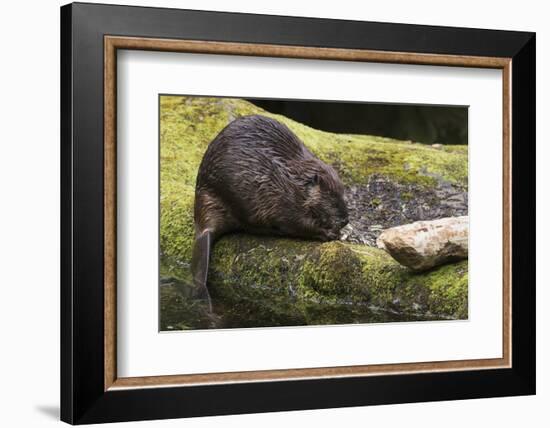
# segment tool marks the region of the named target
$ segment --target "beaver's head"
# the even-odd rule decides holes
[[[340,230],[349,222],[347,207],[344,198],[344,187],[336,171],[331,167],[316,159],[315,158],[313,165],[309,165],[305,178],[306,196],[304,206],[313,233],[318,239],[325,240],[331,240],[338,239]]]

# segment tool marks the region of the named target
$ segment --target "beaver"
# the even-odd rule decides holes
[[[255,234],[286,236],[324,241],[338,239],[340,230],[348,223],[348,212],[344,199],[344,187],[336,171],[313,155],[289,128],[277,120],[260,115],[239,117],[227,125],[209,145],[200,164],[196,182],[194,215],[195,237],[191,267],[197,297],[206,300],[212,312],[210,296],[207,287],[208,267],[211,249],[216,239],[227,233],[240,231]]]

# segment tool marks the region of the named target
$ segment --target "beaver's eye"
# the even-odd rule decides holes
[[[319,175],[316,173],[311,177],[310,177],[308,181],[306,183],[307,186],[311,188],[319,185],[320,181]]]

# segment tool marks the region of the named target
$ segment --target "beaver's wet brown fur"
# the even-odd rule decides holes
[[[348,223],[348,214],[344,198],[344,187],[335,170],[315,157],[289,128],[274,119],[259,115],[237,118],[223,129],[210,144],[202,160],[197,176],[194,213],[196,233],[192,264],[194,282],[200,296],[211,302],[206,285],[210,252],[215,240],[227,232],[240,231],[258,234],[278,235],[326,241],[338,238],[340,229]]]

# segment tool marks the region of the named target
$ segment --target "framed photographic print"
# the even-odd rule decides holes
[[[61,395],[62,420],[74,424],[535,394],[535,35],[531,33],[73,3],[61,8],[61,190],[62,194]]]

